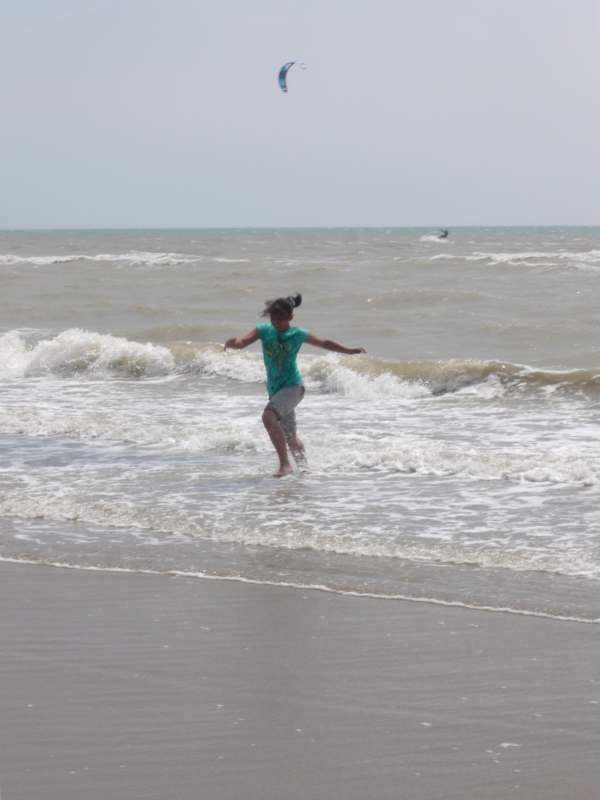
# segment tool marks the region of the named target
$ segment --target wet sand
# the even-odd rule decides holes
[[[585,799],[597,796],[600,779],[600,626],[238,583],[3,564],[0,568],[0,783],[3,800],[333,800],[503,800],[510,797],[545,800]]]

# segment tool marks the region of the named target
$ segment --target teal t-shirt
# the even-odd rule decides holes
[[[306,338],[310,334],[308,330],[293,326],[284,332],[278,332],[271,323],[261,323],[256,327],[262,343],[263,357],[267,374],[267,388],[269,398],[286,386],[300,385],[302,380],[296,361],[297,354]]]

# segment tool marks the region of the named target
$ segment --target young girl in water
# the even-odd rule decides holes
[[[270,318],[270,323],[261,323],[243,337],[227,339],[224,348],[243,349],[259,339],[262,343],[263,357],[266,369],[269,400],[262,415],[262,420],[279,458],[279,468],[273,477],[282,477],[293,472],[288,455],[288,445],[298,466],[302,467],[306,465],[304,446],[297,434],[295,415],[295,409],[304,396],[304,385],[295,359],[303,343],[345,354],[358,354],[367,352],[363,347],[349,348],[331,340],[321,339],[304,329],[291,325],[294,308],[301,304],[301,294],[267,301],[261,316]]]

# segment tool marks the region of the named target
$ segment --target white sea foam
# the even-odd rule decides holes
[[[489,400],[513,393],[540,391],[544,393],[564,393],[597,392],[600,382],[598,370],[541,370],[522,365],[491,361],[463,360],[394,362],[368,357],[348,357],[332,354],[301,353],[299,363],[306,385],[313,392],[342,395],[360,400],[394,399],[400,402],[457,392]],[[224,351],[222,345],[214,343],[177,342],[168,346],[134,341],[120,337],[77,329],[69,329],[53,337],[36,340],[34,331],[25,335],[18,331],[10,331],[0,336],[0,376],[17,378],[50,375],[66,377],[80,375],[98,378],[149,378],[190,373],[253,384],[264,383],[265,375],[261,353],[256,351]]]
[[[303,353],[298,360],[306,387],[313,391],[346,395],[359,399],[379,398],[383,396],[399,398],[413,398],[431,396],[431,390],[421,381],[403,380],[383,367],[379,373],[360,372],[360,362],[332,354],[322,356]],[[202,348],[194,358],[191,367],[204,374],[229,378],[245,382],[255,383],[264,382],[265,376],[264,364],[260,353],[250,352],[223,351],[218,347]]]
[[[576,444],[549,448],[526,448],[515,446],[505,450],[488,447],[460,447],[448,443],[410,435],[350,441],[342,454],[335,450],[333,441],[320,452],[322,470],[344,472],[354,469],[378,471],[388,471],[442,477],[455,477],[478,481],[504,481],[591,486],[600,485],[600,458],[592,450],[584,451]]]
[[[191,366],[203,374],[228,378],[250,383],[265,382],[265,370],[261,355],[255,352],[242,352],[231,350],[225,351],[221,348],[203,349],[197,353],[193,359]]]
[[[492,252],[476,251],[467,255],[458,255],[443,253],[430,256],[429,261],[450,260],[461,260],[467,262],[486,262],[491,266],[501,265],[539,267],[550,267],[564,264],[569,267],[594,270],[600,269],[600,250],[593,249],[588,251],[529,251],[507,252]]]
[[[600,485],[600,462],[592,428],[581,422],[570,438],[530,441],[529,418],[510,420],[500,414],[496,423],[493,405],[480,419],[475,410],[468,415],[460,396],[453,401],[460,413],[453,420],[450,408],[433,400],[426,386],[402,382],[388,374],[373,378],[355,373],[335,360],[316,359],[308,370],[309,399],[299,410],[307,433],[313,474],[349,476],[359,473],[411,474],[464,480],[587,486]],[[19,338],[11,335],[0,338],[0,352],[9,354],[6,378],[35,378],[35,382],[5,392],[0,410],[0,434],[25,434],[31,437],[58,435],[76,439],[121,442],[128,445],[153,446],[174,452],[204,453],[269,452],[269,446],[260,421],[260,413],[266,399],[260,390],[250,396],[205,390],[192,381],[185,392],[176,382],[166,400],[156,405],[153,394],[141,394],[125,403],[127,384],[106,382],[106,377],[157,374],[168,381],[175,366],[169,349],[140,345],[132,349],[129,342],[110,337],[89,338],[76,330],[27,351]],[[232,359],[213,353],[220,377],[225,363],[237,379],[243,370],[245,382],[262,380],[261,364],[241,353]],[[492,404],[501,395],[496,378],[463,391]],[[82,383],[76,380],[83,369],[102,382]],[[450,427],[458,442],[439,434]],[[55,375],[69,377],[68,392]],[[205,351],[207,369],[211,370],[211,351]],[[547,430],[557,425],[553,417],[548,415]],[[6,338],[10,347],[1,348]]]
[[[0,337],[0,375],[3,377],[20,377],[24,375],[29,358],[25,341],[16,331],[10,331]]]
[[[431,396],[431,391],[423,383],[404,381],[389,372],[372,375],[357,372],[350,367],[347,359],[342,361],[338,356],[310,356],[305,362],[304,375],[307,387],[327,393],[332,393],[350,396],[358,400],[379,399],[383,397],[394,398],[400,400]]]
[[[236,515],[234,499],[219,492],[218,498],[206,494],[202,506],[182,507],[182,494],[155,491],[153,495],[135,498],[119,480],[116,484],[121,488],[121,493],[107,492],[111,487],[98,469],[86,477],[92,481],[87,487],[80,470],[71,477],[64,469],[54,482],[45,475],[43,484],[30,477],[25,486],[4,492],[0,498],[0,515],[36,521],[38,544],[43,546],[46,538],[41,521],[52,523],[76,522],[113,530],[112,540],[124,542],[132,537],[147,546],[173,544],[179,538],[192,542],[206,540],[221,544],[268,547],[298,551],[309,550],[322,553],[382,559],[399,559],[415,564],[470,566],[486,569],[505,569],[514,573],[529,571],[599,580],[600,562],[593,537],[564,536],[548,541],[532,537],[522,539],[509,532],[501,536],[483,538],[475,528],[467,535],[448,529],[446,539],[428,535],[392,535],[395,527],[402,526],[402,512],[382,506],[380,512],[386,518],[384,527],[372,523],[361,531],[348,529],[346,514],[340,522],[332,511],[322,506],[318,525],[313,524],[312,513],[291,514],[291,507],[280,503],[270,510],[257,502],[252,512],[246,515]],[[140,476],[134,473],[129,478],[139,481]],[[445,524],[451,525],[450,515]],[[287,514],[284,524],[282,514]]]
[[[212,260],[217,263],[230,264],[249,263],[251,259],[245,258],[238,258],[216,257],[212,257]]]
[[[335,354],[321,355],[302,353],[299,358],[299,364],[305,384],[309,390],[329,394],[339,394],[360,400],[390,398],[406,400],[428,397],[446,392],[455,392],[470,386],[473,393],[479,391],[482,397],[500,396],[506,390],[496,377],[496,369],[501,373],[508,367],[514,375],[528,369],[515,365],[504,365],[493,362],[460,361],[452,360],[445,362],[387,362],[367,358],[346,357]],[[218,345],[200,348],[190,364],[191,368],[207,375],[223,377],[245,382],[264,383],[264,367],[261,354],[256,352],[223,351]]]
[[[154,376],[167,374],[175,370],[175,360],[172,353],[166,348],[151,344],[142,344],[117,337],[72,328],[51,339],[40,341],[30,348],[17,332],[12,331],[0,336],[0,373],[8,377],[30,377],[46,375],[67,375],[84,374],[93,375]]]
[[[447,237],[442,237],[439,235],[427,234],[420,237],[419,241],[422,242],[448,243]]]
[[[96,262],[127,262],[134,265],[171,266],[201,261],[203,257],[199,255],[170,252],[156,252],[135,250],[121,253],[76,254],[32,255],[24,256],[13,254],[0,254],[0,265],[30,264],[37,267],[81,261]]]

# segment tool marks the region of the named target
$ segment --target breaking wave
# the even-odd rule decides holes
[[[550,252],[546,251],[490,252],[476,251],[469,255],[459,255],[444,253],[439,253],[429,257],[429,261],[452,260],[468,262],[484,262],[490,266],[506,265],[513,266],[540,267],[548,267],[564,265],[568,267],[586,270],[600,270],[600,250],[593,249],[588,251],[570,251],[562,250]]]
[[[0,376],[10,378],[87,376],[97,378],[148,378],[189,373],[250,383],[263,383],[264,368],[260,351],[225,351],[219,343],[174,342],[167,345],[139,342],[120,337],[77,329],[69,329],[53,337],[35,341],[17,331],[9,331],[0,337]],[[538,390],[547,394],[575,392],[597,395],[600,391],[600,368],[565,370],[551,370],[492,360],[453,359],[434,361],[393,361],[366,356],[352,357],[324,354],[302,353],[300,362],[305,381],[312,390],[361,398],[382,397],[414,398],[447,394],[483,386],[494,391],[485,395],[512,394]]]
[[[191,254],[184,254],[172,252],[155,252],[134,250],[122,253],[76,254],[32,255],[23,256],[14,254],[0,254],[0,265],[29,264],[38,267],[82,261],[95,262],[127,262],[134,265],[172,266],[174,265],[192,263],[203,260],[203,256]]]
[[[112,375],[116,377],[149,377],[168,374],[175,369],[175,358],[167,348],[152,344],[143,344],[118,337],[75,329],[70,329],[51,339],[39,341],[31,346],[15,330],[0,336],[0,376],[14,378],[38,377],[48,375],[68,377],[82,374],[97,377]]]
[[[76,262],[116,263],[123,262],[136,266],[174,266],[209,261],[222,264],[232,264],[249,263],[249,258],[231,258],[222,256],[191,254],[167,252],[139,251],[135,250],[121,253],[32,255],[25,256],[14,254],[0,254],[0,266],[27,264],[37,267]]]

